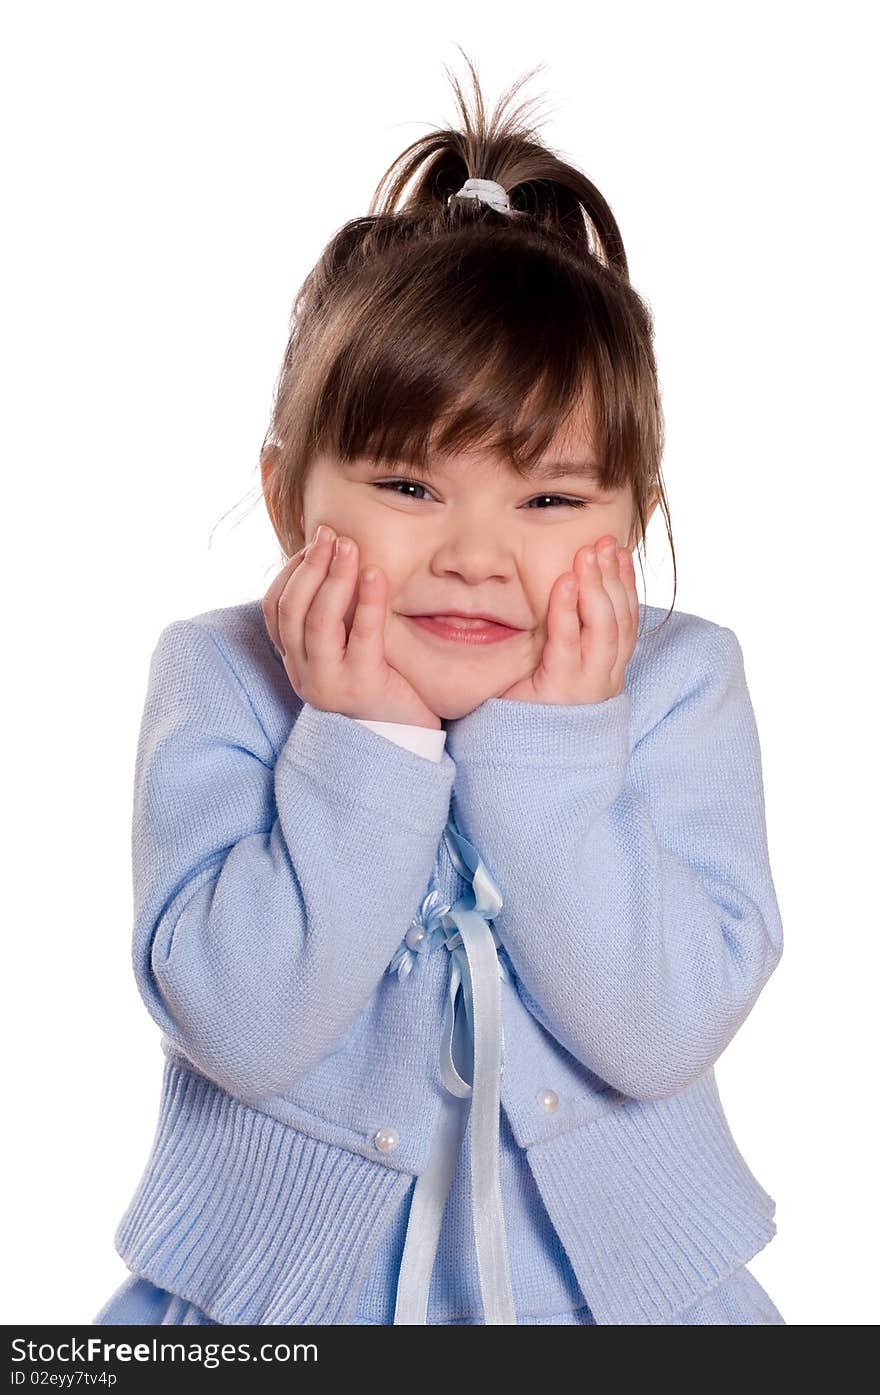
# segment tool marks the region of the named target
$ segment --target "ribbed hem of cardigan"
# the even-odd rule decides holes
[[[151,1154],[135,1194],[115,1232],[114,1246],[131,1271],[197,1305],[209,1316],[224,1324],[342,1324],[350,1322],[384,1228],[391,1222],[413,1180],[411,1175],[301,1133],[235,1098],[169,1058],[165,1062],[159,1118]]]
[[[721,1103],[712,1069],[694,1085],[672,1097],[647,1102],[624,1099],[591,1122],[528,1148],[528,1161],[554,1226],[565,1239],[566,1251],[598,1325],[668,1324],[753,1256],[776,1234],[775,1202],[755,1178],[735,1144]]]

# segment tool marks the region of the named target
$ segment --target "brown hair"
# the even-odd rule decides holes
[[[618,225],[603,195],[588,178],[541,143],[525,118],[531,103],[507,110],[528,75],[511,86],[487,122],[476,71],[465,55],[474,85],[474,112],[469,111],[457,79],[451,77],[463,129],[434,129],[405,148],[381,178],[366,215],[350,220],[333,236],[295,297],[286,352],[275,388],[271,421],[261,449],[261,463],[272,460],[264,495],[288,557],[305,543],[300,524],[304,486],[311,460],[324,451],[343,462],[359,457],[417,468],[432,454],[462,451],[477,445],[499,454],[526,480],[550,445],[578,429],[590,443],[603,489],[631,486],[641,548],[649,500],[655,492],[664,514],[675,569],[668,505],[660,472],[663,426],[650,311],[629,282],[627,259]],[[497,180],[509,194],[511,212],[498,211],[480,200],[454,197],[467,177]]]

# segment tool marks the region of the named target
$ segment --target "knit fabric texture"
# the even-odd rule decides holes
[[[134,977],[166,1052],[154,1145],[114,1243],[131,1270],[224,1323],[386,1322],[410,1195],[426,1162],[442,1089],[437,1053],[447,985],[446,950],[420,955],[405,978],[391,968],[430,891],[448,905],[464,891],[441,837],[448,816],[480,851],[504,897],[495,925],[513,974],[501,987],[505,1056],[501,1085],[502,1184],[511,1276],[519,1319],[589,1308],[595,1323],[671,1323],[773,1238],[775,1204],[735,1146],[712,1067],[749,1013],[782,954],[782,927],[768,859],[759,744],[738,641],[730,629],[679,611],[653,634],[665,612],[644,605],[623,694],[601,703],[567,707],[491,699],[447,728],[442,758],[429,760],[352,718],[312,707],[294,693],[254,601],[173,622],[162,631],[152,656],[135,766],[133,823]],[[481,1321],[469,1214],[466,1139],[443,1223],[427,1321]],[[376,1145],[390,1128],[397,1141],[389,1152]]]

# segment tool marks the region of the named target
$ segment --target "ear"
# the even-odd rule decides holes
[[[291,544],[284,541],[282,522],[280,516],[276,516],[274,498],[269,489],[270,478],[278,462],[279,454],[277,448],[269,446],[262,452],[260,464],[262,489],[264,500],[274,530],[283,550]],[[300,540],[305,543],[304,513],[301,508],[298,516],[300,539],[293,539],[293,551]]]
[[[276,516],[274,497],[269,488],[271,477],[277,461],[278,451],[273,447],[268,447],[262,453],[260,462],[261,482],[264,502],[277,538],[283,549],[285,545],[280,524],[280,518]]]
[[[646,508],[645,521],[645,533],[647,532],[647,528],[654,511],[659,501],[659,490],[655,488],[649,494]],[[633,518],[629,543],[630,549],[640,541],[638,520],[635,516],[635,510],[633,510]]]
[[[262,487],[265,495],[267,488],[269,479],[275,466],[277,458],[277,450],[273,447],[268,447],[262,452],[260,466]]]

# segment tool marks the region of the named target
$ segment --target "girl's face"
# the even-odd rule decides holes
[[[359,569],[373,562],[383,570],[388,580],[388,610],[385,634],[386,660],[414,687],[427,706],[441,719],[457,719],[533,672],[542,659],[550,590],[561,573],[572,568],[576,550],[610,533],[622,547],[635,545],[635,520],[630,487],[606,493],[577,469],[525,482],[505,463],[481,454],[460,458],[441,457],[430,472],[377,467],[365,459],[344,464],[319,456],[310,466],[303,497],[303,533],[308,542],[321,522],[357,542]],[[453,611],[490,615],[515,628],[515,633],[493,644],[470,644],[436,637],[409,617],[446,614]],[[356,592],[344,618],[349,632],[356,606]],[[573,461],[571,452],[545,459]]]

